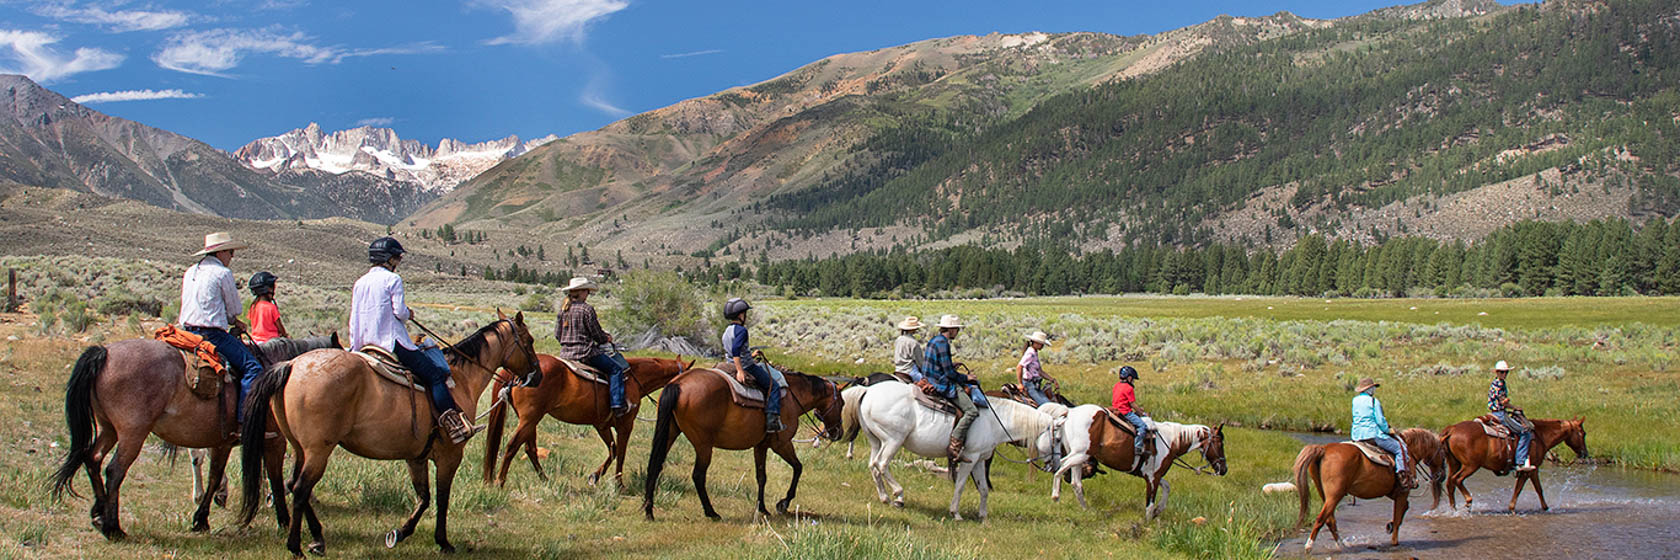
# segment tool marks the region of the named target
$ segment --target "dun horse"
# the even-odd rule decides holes
[[[447,516],[452,482],[463,457],[464,444],[453,444],[434,429],[428,399],[417,391],[385,379],[360,358],[342,350],[316,350],[266,373],[249,396],[247,419],[272,417],[294,452],[292,495],[294,514],[289,527],[287,549],[299,557],[302,521],[307,518],[313,538],[311,553],[325,553],[322,526],[310,501],[315,485],[322,479],[331,453],[337,446],[369,459],[406,461],[419,504],[404,524],[386,535],[385,545],[391,548],[411,534],[430,501],[427,460],[436,464],[437,508],[434,539],[444,553],[455,550],[447,538]],[[531,336],[520,313],[510,320],[499,313],[500,319],[462,340],[447,354],[455,386],[451,391],[466,417],[472,417],[479,398],[499,367],[528,377],[537,365]],[[248,523],[256,512],[260,498],[254,478],[266,459],[257,452],[242,453],[244,478],[242,519]],[[242,436],[247,443],[260,436],[249,430]]]
[[[535,387],[516,387],[510,392],[509,402],[492,410],[489,416],[483,476],[485,483],[505,484],[507,472],[516,452],[522,447],[540,479],[546,480],[538,458],[536,441],[538,425],[544,416],[552,416],[563,422],[593,426],[608,449],[607,459],[588,478],[593,485],[616,460],[615,480],[623,487],[623,463],[641,398],[663,387],[677,374],[693,366],[693,361],[685,362],[678,359],[630,358],[625,382],[626,400],[631,408],[623,415],[615,419],[610,411],[606,385],[587,380],[575,374],[566,364],[550,355],[538,354],[542,380]],[[502,466],[497,470],[497,453],[507,411],[511,407],[518,413],[518,422],[513,435],[501,456]],[[498,381],[493,394],[500,394],[506,384]]]
[[[277,338],[253,345],[247,342],[245,346],[263,363],[270,366],[277,363],[289,360],[310,350],[325,348],[342,348],[337,333],[333,331],[330,335],[305,338]],[[197,503],[206,491],[204,471],[209,455],[206,449],[192,449],[190,453],[194,476],[193,502]],[[219,506],[225,506],[228,494],[226,478],[224,476],[215,490],[212,502]]]
[[[1297,525],[1305,523],[1311,492],[1309,481],[1317,487],[1324,502],[1306,540],[1305,549],[1310,552],[1319,529],[1327,525],[1337,546],[1342,546],[1334,514],[1336,507],[1345,496],[1368,499],[1387,496],[1394,501],[1393,518],[1385,528],[1391,535],[1391,546],[1398,546],[1398,534],[1405,514],[1409,507],[1409,493],[1399,485],[1393,467],[1374,463],[1353,443],[1310,444],[1302,449],[1294,463],[1294,488],[1299,495],[1300,507]],[[1432,432],[1418,427],[1400,432],[1413,468],[1427,468],[1434,500],[1431,509],[1438,505],[1444,474],[1442,441]]]
[[[1465,508],[1469,508],[1472,502],[1471,495],[1462,482],[1482,468],[1502,474],[1509,471],[1515,464],[1511,461],[1514,450],[1507,448],[1507,441],[1488,436],[1475,419],[1450,426],[1442,430],[1441,438],[1446,451],[1446,463],[1449,468],[1447,487],[1449,507],[1456,507],[1454,488],[1463,493]],[[1538,468],[1549,451],[1560,443],[1566,443],[1579,458],[1588,458],[1583,417],[1569,420],[1534,419],[1534,437],[1530,447],[1530,463]],[[1518,472],[1508,511],[1514,511],[1517,500],[1526,482],[1531,480],[1544,510],[1549,510],[1537,470],[1528,473]]]
[[[1071,474],[1071,482],[1081,507],[1088,507],[1083,490],[1084,469],[1077,468],[1093,459],[1105,466],[1140,477],[1146,481],[1145,519],[1154,519],[1165,506],[1172,487],[1164,478],[1178,457],[1197,450],[1217,475],[1227,474],[1227,463],[1223,448],[1223,424],[1213,427],[1162,422],[1155,423],[1154,451],[1141,463],[1134,456],[1133,436],[1109,421],[1103,407],[1096,405],[1082,405],[1071,410],[1068,415],[1066,443],[1068,454],[1063,460],[1052,483],[1052,500],[1058,500],[1063,474]]]
[[[733,404],[729,383],[709,368],[696,368],[680,373],[662,391],[647,473],[643,508],[647,519],[653,520],[653,499],[669,449],[679,435],[687,436],[696,453],[692,475],[693,483],[707,518],[721,519],[712,506],[706,487],[706,477],[714,448],[734,450],[753,449],[756,472],[758,513],[768,516],[764,501],[766,452],[774,451],[793,469],[787,496],[777,503],[777,511],[784,514],[796,493],[802,470],[792,439],[799,429],[798,418],[810,411],[817,412],[824,427],[823,436],[836,440],[840,433],[841,396],[834,383],[819,377],[789,371],[785,373],[788,383],[782,414],[784,429],[776,434],[765,434],[764,412]]]

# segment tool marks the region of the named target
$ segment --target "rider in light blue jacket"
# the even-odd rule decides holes
[[[1356,390],[1358,394],[1352,399],[1352,418],[1351,439],[1358,441],[1366,441],[1373,444],[1394,456],[1395,466],[1400,483],[1406,489],[1416,488],[1416,483],[1406,461],[1406,455],[1403,444],[1395,437],[1386,420],[1381,403],[1374,397],[1374,390],[1380,385],[1368,377],[1360,380]]]

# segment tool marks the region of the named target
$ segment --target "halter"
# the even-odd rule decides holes
[[[1219,431],[1216,429],[1211,431],[1207,437],[1207,441],[1197,441],[1198,450],[1204,460],[1205,464],[1199,467],[1192,466],[1183,460],[1182,455],[1173,457],[1173,464],[1179,466],[1196,474],[1212,474],[1214,473],[1204,472],[1215,467],[1211,459],[1207,457],[1208,451],[1208,447],[1207,442],[1213,440],[1214,434]]]

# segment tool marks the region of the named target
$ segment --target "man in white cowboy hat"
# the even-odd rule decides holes
[[[1039,351],[1050,344],[1048,337],[1043,331],[1036,331],[1024,336],[1026,341],[1022,356],[1017,365],[1017,373],[1020,386],[1035,403],[1040,406],[1050,401],[1049,397],[1045,394],[1041,387],[1043,382],[1055,381],[1044,373],[1039,358]]]
[[[1516,470],[1526,472],[1537,470],[1532,464],[1529,452],[1533,434],[1531,427],[1522,417],[1522,411],[1511,404],[1508,394],[1508,389],[1505,381],[1510,368],[1506,361],[1500,360],[1494,366],[1495,378],[1492,382],[1488,394],[1488,406],[1491,413],[1495,417],[1515,435],[1518,439],[1513,462],[1520,463]]]
[[[1407,490],[1416,488],[1416,482],[1408,465],[1403,442],[1394,435],[1387,422],[1381,404],[1374,395],[1374,390],[1381,385],[1370,378],[1362,378],[1355,389],[1357,394],[1352,401],[1352,427],[1349,439],[1356,441],[1364,441],[1373,444],[1394,456],[1399,484]]]
[[[557,356],[582,362],[607,375],[609,383],[609,406],[615,419],[628,411],[625,394],[624,373],[628,369],[615,352],[609,353],[602,350],[601,345],[612,344],[612,337],[601,328],[596,311],[586,301],[592,293],[598,289],[598,285],[587,278],[574,276],[562,291],[567,295],[557,316],[556,337],[562,347]]]
[[[239,375],[239,384],[235,412],[242,411],[241,406],[251,385],[265,368],[238,338],[236,334],[245,331],[245,325],[237,318],[243,308],[235,280],[229,265],[236,250],[248,248],[247,244],[234,240],[228,232],[215,232],[205,236],[203,249],[193,255],[199,261],[187,269],[183,275],[179,321],[181,327],[202,337],[216,348],[218,354],[228,362]]]
[[[924,326],[916,316],[907,316],[904,320],[898,323],[897,327],[900,333],[894,343],[893,362],[895,372],[906,376],[913,382],[923,378],[922,371],[924,367],[922,363],[923,356],[921,343],[915,338],[915,334]]]
[[[978,410],[968,390],[968,386],[977,382],[971,377],[958,372],[952,360],[950,340],[958,335],[964,326],[956,315],[943,315],[937,326],[938,332],[928,343],[924,352],[925,378],[934,388],[936,393],[951,401],[961,413],[954,426],[948,447],[948,456],[954,461],[960,457],[970,427],[978,414]]]

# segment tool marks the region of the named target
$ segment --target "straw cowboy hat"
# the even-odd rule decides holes
[[[920,322],[918,317],[914,316],[907,316],[905,319],[897,324],[898,330],[905,331],[914,331],[919,330],[925,326]]]
[[[1360,378],[1360,380],[1355,390],[1356,393],[1362,393],[1373,388],[1380,387],[1380,384],[1376,382],[1371,378]]]
[[[578,290],[597,290],[599,285],[584,277],[572,277],[568,285],[561,290],[567,292]]]
[[[192,256],[203,256],[212,254],[220,251],[246,249],[248,245],[242,242],[235,241],[228,232],[214,232],[205,236],[204,247],[201,251],[197,252]]]
[[[960,321],[956,315],[943,315],[936,326],[941,329],[952,328],[963,328],[964,326]]]
[[[1500,360],[1495,365],[1493,369],[1496,371],[1509,371],[1510,368],[1506,361]]]
[[[1051,343],[1046,334],[1041,331],[1034,331],[1033,333],[1023,336],[1026,340],[1039,343],[1049,347]]]

